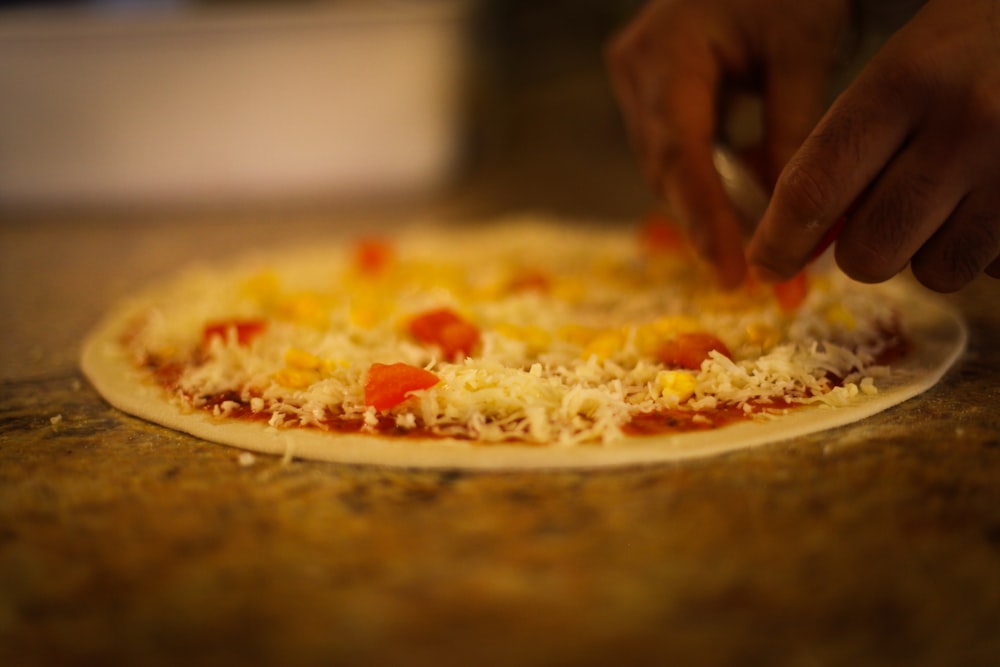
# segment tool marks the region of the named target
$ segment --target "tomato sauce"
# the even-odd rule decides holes
[[[749,407],[730,405],[698,411],[675,408],[635,415],[622,428],[624,435],[637,437],[676,434],[712,430],[739,422],[751,420],[760,414],[798,408],[802,405],[779,399],[766,403],[749,403]],[[375,425],[368,425],[362,418],[348,417],[329,412],[314,424],[296,425],[292,427],[316,429],[339,434],[371,434],[394,438],[413,439],[437,439],[447,437],[419,425],[413,428],[401,428],[393,415],[379,414]],[[273,414],[270,410],[253,411],[249,400],[236,391],[227,391],[217,394],[197,397],[185,395],[187,400],[210,413],[226,404],[225,413],[228,419],[268,423]],[[182,361],[168,361],[150,355],[138,365],[148,372],[154,381],[169,392],[179,391],[179,381],[186,367]],[[877,364],[889,364],[907,356],[912,350],[912,343],[896,329],[886,331],[885,338],[890,341],[875,359]],[[833,386],[841,386],[844,378],[828,375],[826,379]],[[197,358],[188,363],[198,364]]]
[[[766,411],[783,410],[799,406],[783,401],[777,401],[767,405],[753,405],[748,411],[739,406],[723,406],[719,408],[695,411],[676,408],[650,413],[637,414],[621,429],[626,435],[640,437],[712,430],[738,422],[752,420],[754,416]],[[438,439],[446,437],[423,426],[408,428],[399,427],[393,415],[378,415],[376,425],[369,425],[361,418],[349,418],[332,413],[328,413],[315,423],[294,427],[315,429],[341,434],[374,434],[394,438],[419,439]],[[201,397],[198,402],[200,409],[211,412],[227,402],[226,417],[230,419],[260,422],[268,422],[272,416],[270,411],[252,411],[249,401],[244,401],[236,391],[229,391],[214,395]]]
[[[628,436],[640,436],[663,435],[696,431],[711,430],[737,422],[747,420],[749,416],[743,409],[735,406],[725,406],[725,407],[702,411],[694,411],[678,409],[672,409],[633,416],[630,422],[623,426],[622,431]]]

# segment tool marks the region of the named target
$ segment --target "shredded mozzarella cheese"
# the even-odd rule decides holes
[[[505,222],[493,229],[414,231],[395,239],[393,261],[373,275],[354,266],[350,246],[295,252],[226,269],[195,271],[166,291],[148,308],[127,343],[138,365],[178,364],[181,370],[172,391],[180,404],[230,418],[244,408],[276,428],[303,426],[326,428],[335,420],[356,423],[359,430],[378,431],[385,417],[399,430],[424,429],[430,433],[489,442],[522,441],[566,446],[615,441],[635,416],[673,410],[704,412],[733,406],[754,419],[795,404],[843,405],[877,391],[877,379],[888,371],[876,362],[900,328],[892,304],[837,274],[815,276],[806,302],[796,313],[784,313],[766,287],[728,293],[715,290],[709,270],[682,254],[648,256],[631,230],[579,229],[527,220]],[[375,363],[406,363],[435,373],[440,382],[381,412],[365,403],[365,371]],[[448,308],[478,328],[478,347],[466,358],[448,359],[437,346],[414,339],[406,323],[420,312]],[[663,342],[692,331],[717,336],[732,356],[713,350],[697,369],[669,367],[656,356]],[[266,322],[260,332],[242,342],[235,331],[205,339],[206,324],[244,321]]]

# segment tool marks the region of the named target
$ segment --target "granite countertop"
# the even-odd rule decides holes
[[[257,458],[242,465],[237,452],[125,416],[104,403],[76,370],[80,338],[113,300],[186,262],[270,244],[277,234],[299,238],[335,231],[359,218],[303,215],[203,216],[176,213],[125,217],[90,213],[4,219],[0,234],[0,663],[8,665],[443,664],[598,665],[602,664],[933,665],[1000,665],[1000,347],[1000,282],[984,279],[949,298],[965,313],[971,329],[969,350],[939,384],[921,396],[853,426],[722,456],[673,464],[584,471],[496,472],[418,471]],[[450,216],[529,208],[598,215],[638,212],[645,203],[642,187],[617,150],[578,141],[566,127],[566,149],[456,185],[454,194],[420,206]]]
[[[133,419],[105,405],[74,367],[79,339],[105,306],[139,280],[168,270],[182,254],[213,255],[227,246],[255,245],[272,232],[270,223],[173,224],[147,223],[4,225],[2,235],[5,380],[0,384],[0,655],[5,664],[228,664],[232,662],[287,664],[494,664],[637,664],[641,659],[718,664],[985,664],[1000,661],[1000,374],[1000,283],[984,279],[952,298],[971,323],[970,349],[942,382],[924,395],[857,425],[742,452],[685,463],[592,471],[500,473],[432,472],[281,461],[261,456],[247,467],[236,452]],[[306,221],[283,227],[305,235],[322,223]]]

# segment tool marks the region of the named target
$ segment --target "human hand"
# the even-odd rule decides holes
[[[887,280],[910,264],[915,277],[932,290],[945,292],[960,289],[983,271],[1000,279],[1000,5],[994,0],[930,0],[908,24],[892,37],[848,89],[841,94],[780,175],[769,207],[747,251],[750,264],[761,279],[781,280],[801,270],[822,235],[855,203],[837,240],[835,257],[845,274],[864,283]]]
[[[746,272],[742,227],[723,190],[712,160],[725,89],[735,86],[760,90],[764,100],[763,177],[768,187],[825,110],[829,74],[838,59],[850,14],[847,0],[653,0],[613,42],[607,52],[611,76],[629,133],[654,192],[668,201],[674,214],[688,231],[697,250],[716,265],[721,282],[728,287],[740,284]]]

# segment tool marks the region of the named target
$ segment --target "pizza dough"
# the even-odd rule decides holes
[[[941,300],[901,278],[875,289],[864,299],[895,303],[909,342],[907,352],[874,380],[857,382],[875,391],[852,391],[848,400],[818,401],[706,430],[644,436],[613,434],[577,441],[563,437],[546,442],[477,442],[466,438],[394,436],[355,432],[331,432],[315,426],[272,425],[266,420],[220,415],[179,402],[139,366],[125,341],[149,312],[163,313],[159,305],[214,284],[231,281],[235,290],[237,276],[259,276],[263,266],[280,277],[285,267],[318,266],[335,273],[342,270],[355,240],[345,240],[329,248],[290,251],[246,259],[233,266],[203,268],[141,294],[110,312],[85,341],[82,357],[83,372],[111,404],[127,413],[211,441],[262,453],[313,460],[393,466],[480,469],[575,468],[663,462],[705,456],[783,440],[853,423],[915,396],[934,385],[963,352],[967,334],[961,318]],[[522,260],[536,249],[549,267],[559,265],[560,245],[596,255],[634,242],[634,229],[582,228],[532,219],[501,222],[486,229],[421,229],[398,236],[400,252],[412,245],[415,253],[431,258],[452,240],[470,264],[484,265],[508,243]],[[690,256],[648,259],[652,266],[693,263]],[[212,320],[203,302],[192,302],[189,309],[180,304],[178,312],[198,311],[197,318]],[[446,376],[448,364],[432,351],[428,366]],[[703,285],[698,292],[706,303],[725,303],[728,296],[707,294]],[[466,278],[460,288],[480,299],[485,297]],[[328,281],[331,290],[346,290],[346,278]],[[642,317],[638,304],[632,304],[627,317]],[[373,291],[363,303],[378,311]],[[516,302],[526,318],[529,299]],[[728,361],[716,356],[704,366]],[[605,362],[593,357],[588,362],[599,366]],[[570,258],[566,266],[575,266],[581,260]],[[635,262],[630,259],[620,264],[628,269]],[[352,296],[357,297],[357,284],[351,283]],[[227,345],[238,346],[231,333]],[[238,311],[215,315],[243,315]]]

